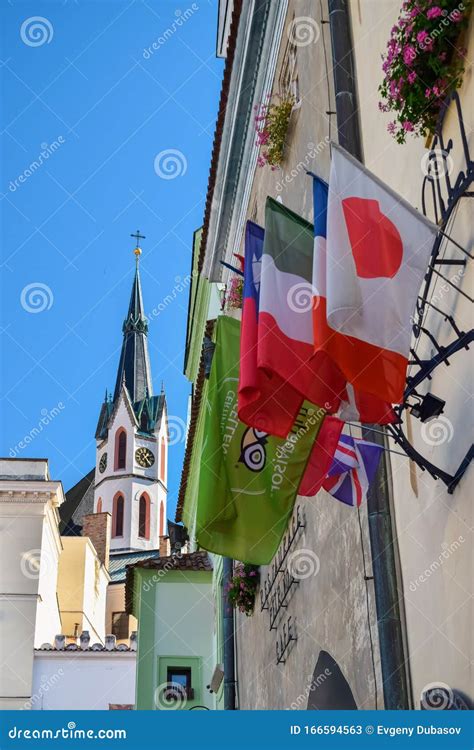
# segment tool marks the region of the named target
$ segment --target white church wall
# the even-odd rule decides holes
[[[30,710],[108,710],[110,704],[133,705],[135,701],[135,682],[136,652],[53,651],[34,651],[33,682]]]
[[[61,632],[61,619],[58,604],[57,595],[58,567],[62,546],[58,530],[58,519],[55,509],[47,507],[43,525],[43,529],[39,570],[38,591],[39,596],[36,614],[35,633],[35,647],[39,646],[46,641],[50,641],[56,633]]]

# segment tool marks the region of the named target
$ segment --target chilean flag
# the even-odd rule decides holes
[[[369,394],[386,403],[401,403],[403,396],[412,330],[411,321],[418,293],[429,262],[430,253],[438,230],[433,224],[373,175],[337,144],[332,144],[332,157],[327,208],[327,235],[319,229],[313,268],[313,284],[316,288],[314,318],[315,351],[327,353],[356,392]]]
[[[346,383],[339,415],[346,421],[358,421],[362,423],[387,424],[395,422],[397,418],[390,403],[386,402],[367,392],[362,391],[346,381],[346,376],[339,364],[336,354],[336,344],[342,349],[347,350],[347,356],[352,356],[354,347],[350,340],[341,336],[331,329],[327,320],[327,231],[328,185],[318,177],[314,177],[313,184],[314,210],[314,241],[313,274],[314,302],[313,317],[316,358],[329,355],[332,359],[332,380],[337,384],[341,379]]]
[[[383,447],[365,440],[357,439],[347,435],[341,435],[336,450],[331,467],[326,478],[322,484],[323,488],[335,498],[348,505],[356,507],[360,506],[376,473]]]

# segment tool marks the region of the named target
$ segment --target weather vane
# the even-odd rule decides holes
[[[129,235],[135,239],[136,239],[136,246],[134,252],[136,259],[137,266],[138,266],[139,258],[142,252],[141,248],[140,247],[140,240],[142,239],[146,239],[146,237],[145,236],[140,234],[140,230],[137,229],[136,233],[134,234]]]

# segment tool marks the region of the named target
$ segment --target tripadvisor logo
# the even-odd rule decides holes
[[[267,442],[267,433],[249,426],[243,433],[241,441],[241,453],[238,461],[246,466],[250,470],[254,472],[259,472],[264,468],[266,461],[266,453],[265,446]]]

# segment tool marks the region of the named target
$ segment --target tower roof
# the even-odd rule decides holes
[[[127,388],[132,404],[145,398],[152,396],[153,392],[147,340],[148,326],[144,311],[139,268],[139,259],[141,251],[138,246],[135,251],[136,261],[136,267],[127,316],[123,324],[123,341],[113,399],[114,403],[119,397],[123,382]]]

